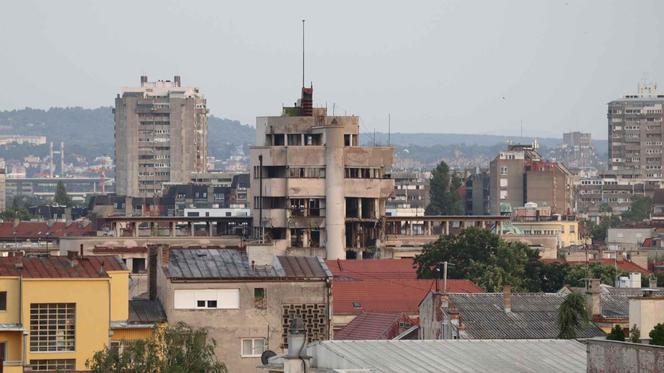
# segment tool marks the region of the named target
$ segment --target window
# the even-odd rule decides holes
[[[133,258],[132,261],[132,273],[136,274],[140,273],[144,273],[146,271],[145,258]]]
[[[200,289],[184,290],[174,290],[174,309],[239,309],[239,289]]]
[[[246,339],[242,339],[242,346],[241,357],[260,357],[265,350],[265,338],[248,338]]]
[[[30,305],[30,352],[38,352],[75,351],[75,303],[34,303]]]
[[[265,293],[266,295],[266,289],[264,288],[254,288],[254,303],[256,308],[261,309],[266,309],[267,307],[266,298]]]
[[[1,343],[0,344],[0,361],[5,361],[6,359],[6,344],[7,343],[3,342]]]
[[[500,181],[500,187],[507,187],[508,185],[508,179],[504,178],[501,178]]]
[[[75,359],[42,359],[40,360],[31,360],[30,364],[33,371],[61,371],[65,370],[69,371],[75,369]]]
[[[507,199],[508,197],[508,192],[505,190],[501,190],[500,193],[500,199],[503,200]]]
[[[503,165],[500,169],[500,174],[503,175],[507,175],[508,173],[508,168],[504,166]]]
[[[6,310],[7,304],[6,306],[7,300],[7,292],[5,291],[1,292],[0,293],[0,311],[6,311]]]

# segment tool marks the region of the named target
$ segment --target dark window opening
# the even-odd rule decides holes
[[[351,135],[349,134],[344,134],[344,146],[351,146]]]
[[[266,289],[264,288],[254,288],[254,303],[256,308],[261,309],[265,309],[267,305],[266,302]]]
[[[205,301],[201,300],[197,301],[197,307],[203,308],[204,306],[205,308]]]
[[[7,308],[7,292],[5,291],[1,292],[0,293],[0,310],[5,311]]]
[[[144,273],[146,270],[146,262],[145,258],[134,258],[132,261],[132,273]]]
[[[215,300],[208,300],[207,303],[207,308],[217,308],[217,301]]]
[[[273,137],[273,145],[276,146],[284,146],[285,144],[285,135],[283,134],[274,134]]]

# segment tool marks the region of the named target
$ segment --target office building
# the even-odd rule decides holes
[[[388,177],[393,161],[393,147],[359,147],[359,118],[355,116],[329,116],[326,108],[313,108],[313,88],[302,88],[302,99],[292,107],[284,107],[281,116],[258,117],[256,125],[256,146],[251,148],[251,177],[252,213],[256,235],[287,249],[293,254],[325,256],[329,259],[346,258],[347,250],[350,258],[356,256],[359,249],[379,247],[380,219],[385,213],[385,203],[394,190],[394,181]]]
[[[638,93],[634,95],[627,95],[620,99],[612,101],[608,104],[608,130],[609,170],[616,173],[621,178],[661,179],[663,175],[662,170],[664,163],[664,158],[662,157],[664,129],[662,124],[663,114],[664,94],[658,93],[656,84],[641,83],[638,87]]]
[[[491,214],[499,214],[503,210],[523,206],[528,202],[533,202],[542,207],[550,207],[553,214],[567,215],[573,213],[573,188],[571,174],[567,168],[561,163],[544,160],[538,152],[536,144],[532,145],[509,145],[507,151],[501,152],[490,164],[489,186],[490,190],[489,206]]]
[[[193,173],[204,173],[207,167],[207,113],[206,100],[197,87],[182,87],[180,77],[175,75],[174,81],[164,81],[148,82],[147,77],[141,76],[141,86],[124,88],[121,95],[115,99],[115,130],[116,190],[117,194],[135,197],[152,197],[161,194],[163,184],[168,182],[185,183],[190,181]]]

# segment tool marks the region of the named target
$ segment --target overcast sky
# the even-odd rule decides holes
[[[241,1],[36,1],[17,0],[0,3],[0,109],[60,106],[109,107],[122,86],[136,85],[143,73],[153,80],[181,75],[183,84],[199,86],[205,94],[212,114],[253,124],[257,115],[278,115],[282,104],[290,104],[298,97],[301,80],[301,19],[306,18],[307,82],[313,82],[315,103],[331,108],[335,103],[336,113],[361,115],[362,131],[386,131],[388,113],[392,113],[392,132],[441,132],[519,135],[522,121],[525,136],[560,136],[564,130],[590,130],[595,138],[606,138],[606,102],[635,90],[640,79],[659,81],[664,92],[664,1],[496,1],[267,1],[263,2]]]

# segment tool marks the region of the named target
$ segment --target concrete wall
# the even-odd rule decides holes
[[[419,326],[418,336],[420,340],[441,339],[442,337],[442,317],[443,319],[441,304],[441,295],[433,292],[429,292],[422,301],[419,306]]]
[[[283,329],[282,304],[325,304],[327,300],[327,289],[324,282],[218,282],[196,283],[173,283],[167,280],[162,270],[158,270],[158,296],[165,310],[169,323],[183,321],[192,326],[207,329],[210,337],[215,339],[217,346],[215,350],[216,356],[227,365],[229,372],[253,372],[260,363],[260,357],[241,357],[241,342],[243,338],[267,338],[267,348],[280,354],[282,353],[282,335]],[[173,309],[173,293],[174,289],[240,289],[240,309],[189,310]],[[254,288],[266,288],[267,309],[256,309],[254,302]]]
[[[93,255],[92,251],[95,246],[104,247],[144,247],[149,244],[154,245],[164,244],[172,246],[180,246],[184,247],[195,246],[218,246],[222,247],[233,246],[240,246],[242,239],[234,236],[218,237],[199,236],[195,237],[145,237],[141,238],[127,237],[113,237],[100,236],[96,237],[69,237],[61,238],[59,244],[59,249],[62,254],[66,254],[69,250],[79,252],[81,243],[84,245],[84,255]]]
[[[587,341],[587,372],[592,373],[622,373],[626,372],[635,373],[651,373],[664,372],[664,347],[613,341],[591,339]]]
[[[658,324],[664,322],[664,297],[653,296],[651,297],[634,297],[629,299],[629,326],[635,325],[639,328],[641,335],[641,339],[648,340],[650,339],[649,334],[657,323]]]

